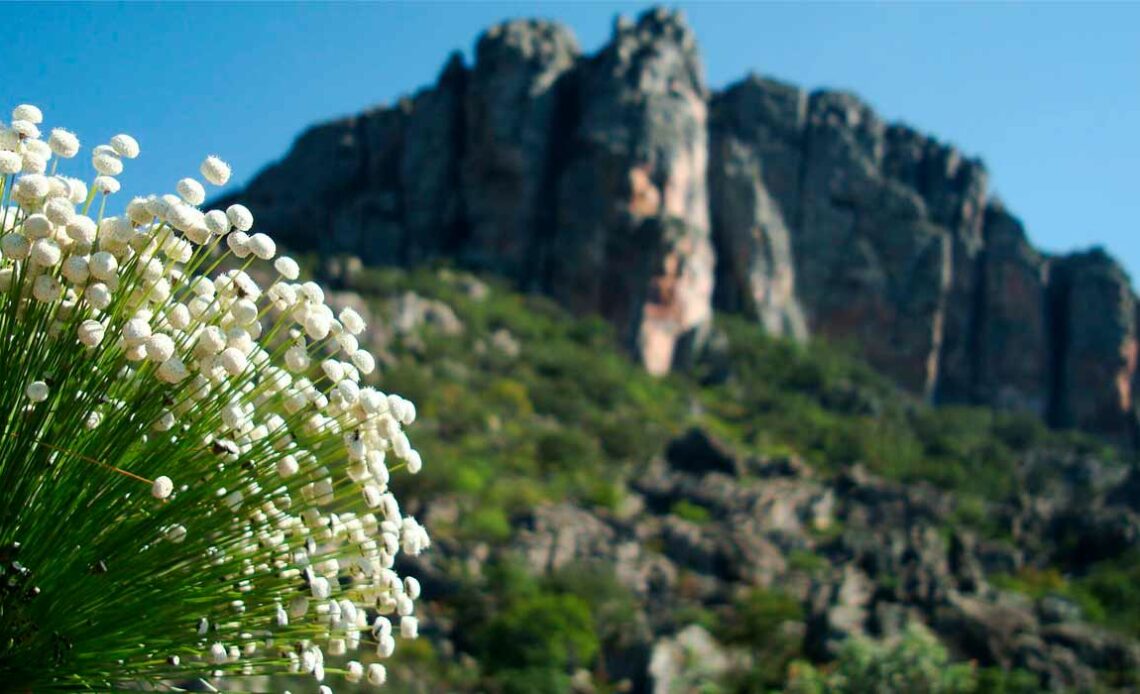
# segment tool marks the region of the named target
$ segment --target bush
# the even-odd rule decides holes
[[[797,662],[791,667],[787,692],[799,694],[863,694],[871,692],[890,692],[894,694],[948,694],[972,692],[976,685],[974,669],[969,664],[951,664],[946,650],[930,632],[923,627],[911,625],[899,643],[891,645],[864,638],[852,638],[846,642],[833,669],[824,672],[807,663]]]
[[[684,520],[698,524],[706,524],[711,518],[709,509],[686,499],[682,499],[674,503],[670,509],[670,513]]]
[[[587,666],[593,661],[599,646],[590,609],[586,602],[577,596],[542,594],[524,598],[508,606],[493,617],[483,636],[483,662],[490,672],[534,668],[551,669],[565,673],[574,667]]]
[[[735,602],[734,606],[722,616],[717,633],[718,640],[745,648],[753,658],[750,671],[737,676],[731,684],[736,691],[767,691],[783,682],[788,664],[802,655],[802,640],[799,634],[785,630],[788,624],[803,621],[803,609],[798,601],[778,591],[756,588]]]

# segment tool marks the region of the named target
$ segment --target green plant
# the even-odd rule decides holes
[[[490,672],[536,668],[552,669],[561,672],[590,664],[597,652],[599,644],[594,628],[593,617],[586,602],[577,596],[566,594],[539,594],[512,602],[492,618],[483,635],[483,661]]]
[[[681,499],[673,504],[670,509],[670,513],[684,520],[698,524],[703,524],[708,523],[711,517],[709,509],[686,499]]]
[[[928,630],[912,624],[898,643],[883,643],[860,637],[849,639],[845,644],[834,667],[824,671],[804,662],[796,662],[791,668],[786,692],[800,694],[860,694],[866,692],[890,692],[900,694],[949,694],[975,691],[976,681],[974,668],[968,664],[950,664],[947,652]]]
[[[139,153],[134,139],[121,134],[92,152],[97,175],[91,184],[42,172],[77,154],[78,139],[56,128],[45,143],[38,139],[39,109],[18,106],[11,127],[0,129],[0,197],[0,249],[0,483],[5,499],[0,518],[0,677],[13,691],[145,689],[161,682],[223,674],[237,678],[296,667],[323,678],[322,649],[341,654],[364,639],[389,654],[395,645],[389,621],[377,622],[378,639],[360,635],[358,617],[380,600],[386,611],[404,613],[397,630],[412,639],[419,629],[410,611],[420,585],[386,571],[399,551],[417,554],[429,545],[426,533],[383,488],[392,472],[418,472],[423,462],[402,430],[416,417],[412,403],[365,385],[376,360],[356,343],[365,321],[351,308],[334,315],[316,284],[297,284],[298,263],[277,253],[271,238],[251,231],[252,214],[240,204],[202,214],[205,188],[192,178],[178,182],[178,195],[132,199],[121,217],[104,214],[124,163]],[[200,171],[214,185],[225,184],[230,167],[209,156]],[[367,670],[354,661],[337,672],[357,682]],[[367,668],[372,683],[386,678],[382,664]],[[352,514],[366,504],[378,515]]]

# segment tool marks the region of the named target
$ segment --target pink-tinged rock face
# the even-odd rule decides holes
[[[557,213],[552,243],[552,291],[579,312],[600,312],[617,325],[650,372],[665,373],[677,361],[677,342],[700,335],[711,318],[714,255],[709,237],[707,179],[707,111],[701,70],[689,29],[673,14],[660,12],[645,14],[636,26],[618,27],[612,43],[580,71],[577,96],[582,113],[558,181]]]

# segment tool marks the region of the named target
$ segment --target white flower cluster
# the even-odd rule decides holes
[[[417,417],[413,403],[369,385],[377,361],[359,342],[365,321],[350,307],[335,315],[318,284],[300,281],[298,263],[278,253],[271,237],[253,231],[253,214],[240,204],[205,212],[206,186],[191,177],[177,182],[175,194],[133,198],[120,216],[102,216],[107,197],[117,192],[124,161],[140,154],[138,142],[123,134],[92,150],[93,182],[53,174],[60,159],[75,157],[81,148],[75,134],[56,128],[42,141],[40,109],[26,105],[16,108],[9,126],[0,130],[0,177],[6,202],[0,209],[0,310],[41,322],[43,345],[71,342],[91,360],[92,368],[114,376],[107,393],[63,392],[44,374],[30,374],[21,388],[29,412],[52,408],[81,417],[86,430],[135,427],[146,446],[168,446],[202,462],[201,469],[163,469],[161,460],[126,471],[149,482],[149,507],[162,532],[142,550],[162,555],[195,566],[232,581],[241,597],[220,588],[218,605],[195,606],[185,617],[189,650],[166,653],[165,662],[174,673],[198,664],[206,672],[265,673],[275,664],[325,680],[325,654],[341,656],[367,643],[381,659],[393,654],[396,636],[416,638],[419,583],[393,569],[398,553],[418,554],[431,544],[423,526],[402,511],[388,484],[392,471],[419,472],[423,462],[403,430]],[[385,683],[383,664],[352,661],[337,671],[349,682]],[[226,185],[232,172],[223,160],[211,155],[201,164],[200,176],[213,186]]]

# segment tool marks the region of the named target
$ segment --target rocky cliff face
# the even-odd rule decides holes
[[[294,248],[355,255],[370,263],[409,264],[440,256],[515,279],[519,286],[548,293],[577,312],[601,314],[617,326],[632,351],[653,372],[662,373],[694,356],[715,309],[751,314],[772,332],[801,339],[811,334],[854,344],[872,364],[933,401],[982,403],[1036,412],[1057,426],[1076,426],[1127,442],[1136,435],[1136,299],[1121,267],[1101,251],[1051,258],[1032,249],[1018,220],[989,198],[983,164],[907,127],[885,122],[855,96],[840,92],[813,92],[753,75],[715,94],[705,87],[695,37],[680,15],[656,8],[632,22],[618,20],[611,41],[595,55],[582,55],[572,35],[560,25],[528,19],[492,27],[478,40],[473,67],[453,55],[436,84],[396,104],[314,127],[302,135],[285,158],[262,172],[242,195],[264,225]]]

